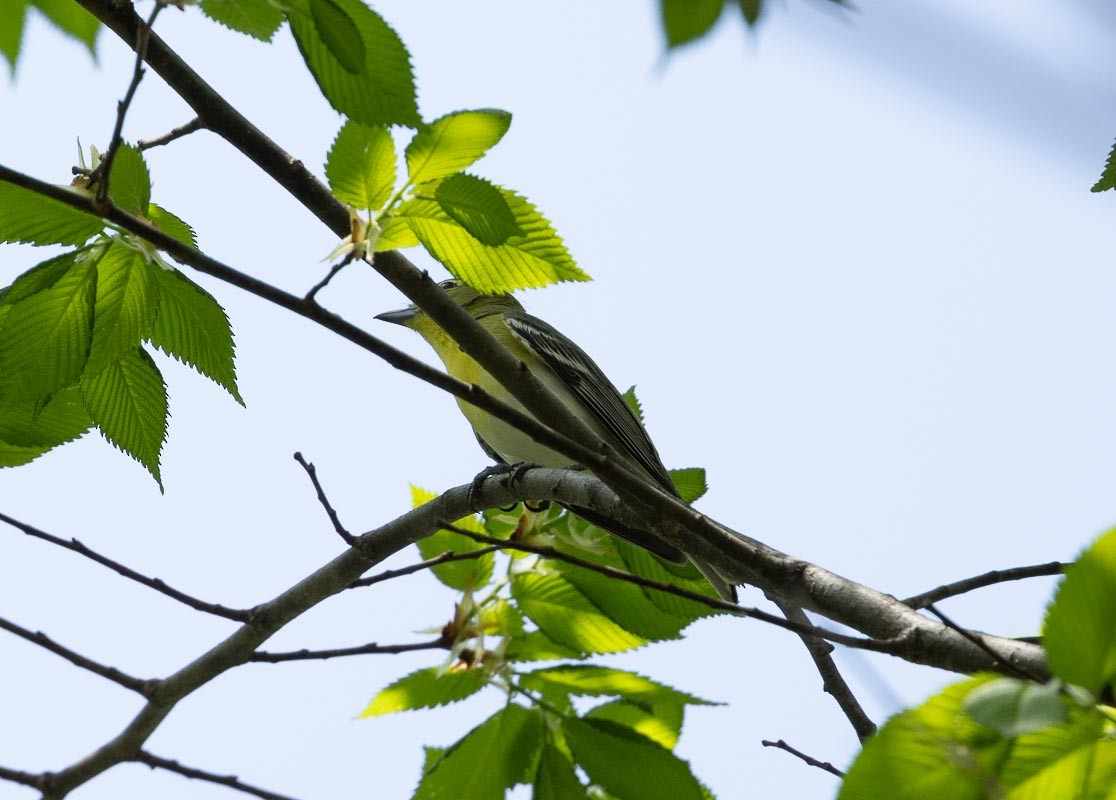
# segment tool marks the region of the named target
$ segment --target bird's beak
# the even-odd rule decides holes
[[[408,308],[385,312],[375,316],[375,319],[394,324],[406,326],[418,313],[418,309],[414,306],[406,307]]]

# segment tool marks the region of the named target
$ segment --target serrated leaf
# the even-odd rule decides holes
[[[386,127],[364,125],[348,120],[339,132],[328,155],[325,170],[332,192],[343,202],[360,209],[374,210],[382,207],[392,194],[396,178],[396,154],[392,138]]]
[[[636,387],[633,385],[622,394],[623,399],[632,411],[638,420],[643,424],[644,418],[642,406],[636,395]]]
[[[507,645],[507,656],[509,660],[526,662],[539,661],[564,660],[582,658],[583,654],[579,650],[565,646],[556,642],[541,631],[535,630],[514,637]]]
[[[521,610],[552,640],[582,653],[603,653],[622,652],[645,644],[646,640],[620,626],[607,617],[570,583],[560,575],[543,575],[524,573],[515,576],[512,582],[512,593]]]
[[[494,554],[490,553],[475,559],[453,562],[435,566],[430,569],[441,583],[463,592],[468,588],[478,588],[487,584],[491,578],[494,566]],[[446,552],[463,553],[482,549],[485,545],[459,533],[443,529],[415,543],[424,560],[432,559]],[[412,485],[411,490],[413,507],[417,507],[436,498],[436,494]],[[474,517],[467,517],[455,522],[454,526],[484,534],[484,529]]]
[[[0,466],[17,466],[28,462],[59,445],[73,440],[84,434],[92,424],[82,402],[77,387],[71,387],[55,394],[44,408],[30,401],[18,402],[8,402],[0,406]]]
[[[92,56],[96,57],[96,41],[100,28],[100,21],[84,8],[70,0],[33,0],[33,5],[60,31],[84,44]]]
[[[436,201],[416,199],[403,204],[396,216],[405,218],[416,236],[431,255],[446,266],[454,275],[481,292],[495,294],[567,280],[587,281],[590,277],[578,268],[549,222],[525,199],[507,189],[500,189],[524,235],[511,237],[503,245],[491,246],[481,243],[447,215]]]
[[[532,800],[576,800],[589,797],[586,787],[581,784],[576,775],[573,764],[569,760],[557,747],[548,742],[543,747],[540,757],[538,769],[535,777]]]
[[[141,341],[150,335],[158,304],[158,295],[152,267],[138,251],[115,240],[105,251],[96,264],[97,281],[92,342],[86,371],[93,374],[140,345]]]
[[[360,74],[363,70],[367,55],[363,39],[353,19],[339,6],[332,0],[309,0],[309,9],[316,28],[322,41],[343,69],[355,75]]]
[[[448,176],[461,171],[477,161],[492,147],[500,141],[510,126],[511,114],[496,108],[453,112],[445,115],[419,130],[405,150],[410,183],[417,185]]]
[[[689,705],[714,705],[718,704],[675,689],[633,672],[603,666],[587,665],[563,665],[536,670],[521,676],[522,685],[528,688],[540,688],[544,683],[560,687],[565,693],[583,696],[616,696],[631,700],[650,702],[658,700],[668,700]]]
[[[175,270],[154,269],[152,273],[158,286],[159,302],[150,338],[153,345],[192,367],[224,388],[239,403],[244,404],[236,385],[233,338],[228,319],[223,309],[211,295]]]
[[[9,306],[19,301],[52,287],[62,276],[66,274],[79,257],[96,257],[91,254],[97,251],[93,248],[68,252],[38,264],[18,276],[11,285],[0,290],[0,306]]]
[[[27,0],[5,0],[4,12],[0,14],[0,51],[8,62],[10,73],[13,77],[20,52],[26,16]]]
[[[156,204],[149,204],[146,215],[147,219],[164,233],[182,243],[193,248],[197,248],[197,241],[195,232],[191,226],[180,218]]]
[[[963,710],[974,720],[995,730],[1005,737],[1015,737],[1060,724],[1067,719],[1069,711],[1056,681],[1041,686],[1032,682],[1009,678],[1001,678],[977,687],[964,698]]]
[[[625,726],[607,720],[570,718],[563,721],[563,732],[576,761],[594,783],[599,785],[618,800],[704,800],[705,793],[686,762],[661,745]]]
[[[326,98],[335,109],[352,119],[365,124],[402,125],[414,127],[420,124],[410,57],[402,41],[392,28],[375,12],[358,0],[334,0],[337,9],[349,17],[365,48],[364,58],[360,70],[354,73],[334,55],[314,20],[306,0],[300,0],[286,14],[296,41],[306,63]]]
[[[142,348],[134,348],[113,363],[96,373],[83,375],[81,382],[81,396],[92,421],[109,441],[144,465],[161,486],[159,458],[165,440],[168,414],[166,386],[159,371],[151,357]]]
[[[261,41],[270,41],[283,22],[283,12],[269,0],[201,0],[200,5],[203,13],[215,21],[235,31],[246,34]]]
[[[47,288],[25,297],[8,306],[0,333],[0,396],[44,402],[57,391],[76,382],[85,365],[92,338],[94,300],[96,289],[95,258],[77,258],[72,253],[65,271]],[[59,268],[57,262],[50,271]]]
[[[503,245],[510,237],[523,235],[508,204],[500,190],[490,182],[478,177],[463,173],[457,173],[438,183],[434,196],[444,212],[481,243],[490,246]]]
[[[128,144],[123,144],[118,148],[112,164],[108,193],[109,197],[116,206],[133,215],[142,216],[146,213],[150,204],[151,186],[150,176],[144,159],[139,150]]]
[[[692,564],[681,567],[667,564],[647,551],[618,539],[614,545],[627,570],[632,573],[659,582],[676,586],[715,598],[719,597],[715,590]],[[680,618],[688,623],[700,618],[723,613],[704,604],[665,592],[643,587],[643,592],[656,607]]]
[[[710,31],[721,15],[724,5],[724,0],[660,0],[661,20],[668,48],[672,48],[696,40]]]
[[[627,630],[648,641],[659,641],[679,638],[683,629],[693,621],[664,610],[652,602],[643,588],[635,584],[616,580],[596,572],[565,563],[558,563],[553,566],[596,607],[607,617]],[[610,565],[623,569],[623,564],[618,562]]]
[[[692,467],[690,468],[681,468],[668,470],[671,479],[684,502],[691,504],[708,492],[708,486],[706,480],[706,472],[704,468]]]
[[[1116,144],[1114,144],[1110,150],[1102,173],[1096,182],[1091,188],[1091,192],[1100,192],[1116,188]]]
[[[1116,527],[1101,535],[1073,564],[1066,568],[1065,575],[1048,610],[1044,624],[1043,643],[1047,650],[1050,666],[1055,675],[1068,683],[1079,685],[1097,694],[1105,685],[1116,688],[1116,605]]]
[[[593,719],[604,719],[627,727],[669,749],[673,749],[679,738],[684,718],[684,703],[673,700],[661,699],[649,702],[635,702],[624,700],[614,700],[591,709],[583,716]]]
[[[104,223],[100,218],[77,210],[67,205],[10,183],[0,182],[0,242],[12,242],[39,245],[59,244],[80,245],[104,229]]]
[[[378,693],[359,716],[364,718],[409,710],[437,707],[462,700],[477,692],[486,685],[489,676],[484,670],[472,669],[443,672],[438,668],[427,668],[412,673],[396,681]]]
[[[543,723],[539,714],[517,705],[509,705],[472,730],[445,752],[424,775],[414,795],[414,800],[503,800],[507,790],[518,783],[525,782],[533,775],[543,740]]]
[[[402,249],[418,246],[420,243],[405,219],[393,215],[386,218],[383,222],[383,228],[374,248],[375,252]]]

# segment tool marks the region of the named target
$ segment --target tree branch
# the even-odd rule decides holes
[[[845,773],[828,762],[822,762],[794,748],[781,739],[776,741],[765,740],[761,740],[761,744],[765,747],[773,747],[787,752],[800,759],[807,764],[820,769],[843,779]]]
[[[144,151],[155,147],[167,145],[176,140],[200,130],[204,130],[205,126],[200,118],[196,117],[189,122],[175,128],[165,134],[149,139],[139,140],[136,145],[139,150]]]
[[[224,786],[249,795],[267,800],[295,800],[293,798],[256,787],[243,782],[236,775],[220,775],[195,768],[185,766],[174,760],[163,758],[142,750],[129,760],[147,765],[153,769],[161,769],[175,773],[191,779],[196,779]]]
[[[924,609],[945,599],[1000,583],[1038,577],[1060,575],[1068,565],[1066,562],[1053,561],[1043,564],[1019,567],[1002,570],[993,570],[979,575],[940,586],[936,588],[910,597],[901,602],[915,609]]]
[[[358,655],[381,654],[394,654],[435,649],[448,649],[452,643],[440,636],[438,639],[426,642],[392,645],[381,645],[374,643],[353,647],[322,650],[314,650],[304,649],[296,651],[278,652],[257,651],[247,660],[251,662],[276,663],[305,660],[321,660]]]
[[[384,571],[375,575],[359,579],[350,584],[349,589],[361,588],[428,569],[446,563],[475,559],[490,553],[506,549],[503,543],[460,553],[448,551],[426,560],[406,567]]]
[[[305,460],[300,451],[296,452],[293,457],[305,470],[313,485],[320,503],[326,512],[335,530],[345,543],[350,546],[354,543],[355,539],[342,524],[335,510],[328,499],[318,479],[315,466]]]

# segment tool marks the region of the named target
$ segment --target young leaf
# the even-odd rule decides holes
[[[1116,188],[1116,143],[1110,150],[1103,170],[1101,175],[1097,181],[1091,188],[1091,192],[1100,192]]]
[[[755,25],[762,14],[764,0],[737,0],[746,22],[750,27]],[[840,4],[843,0],[834,0],[832,1]]]
[[[77,438],[86,432],[92,424],[82,402],[77,387],[70,387],[55,394],[45,407],[40,407],[39,403],[10,401],[0,406],[0,466],[17,466],[28,462],[57,446]]]
[[[679,638],[682,631],[693,619],[680,616],[662,609],[650,600],[649,593],[636,584],[618,581],[590,570],[559,562],[555,567],[577,590],[610,619],[627,630],[649,641],[659,641]],[[617,563],[609,565],[623,569],[623,564],[616,559]]]
[[[1044,625],[1043,638],[1052,671],[1063,680],[1098,693],[1105,685],[1116,688],[1116,604],[1116,527],[1099,537],[1075,562],[1066,568],[1064,578],[1047,613]]]
[[[19,57],[25,21],[27,5],[27,0],[8,0],[4,12],[0,16],[0,51],[5,57],[8,62],[10,73],[14,76],[17,61]]]
[[[96,39],[100,29],[100,21],[85,9],[70,0],[33,0],[33,4],[57,29],[84,44],[92,56],[96,57]]]
[[[232,332],[225,312],[215,299],[176,270],[153,269],[152,274],[158,287],[159,303],[150,338],[151,343],[168,354],[189,365],[224,388],[238,402],[244,405],[236,385]]]
[[[65,253],[40,263],[18,276],[11,285],[0,290],[0,306],[10,306],[19,301],[50,288],[64,275],[65,275],[79,258],[95,257],[96,250],[91,248]]]
[[[538,769],[535,778],[532,800],[578,800],[589,797],[587,790],[578,780],[573,766],[565,754],[548,741],[543,747],[540,757]]]
[[[159,456],[165,440],[168,412],[166,386],[159,371],[151,357],[141,348],[136,347],[114,363],[94,374],[83,375],[81,383],[81,396],[91,419],[110,442],[145,466],[161,486]]]
[[[196,248],[197,244],[196,234],[191,226],[180,218],[170,212],[155,204],[149,204],[146,215],[147,219],[163,232],[184,244]]]
[[[523,232],[518,226],[514,216],[503,195],[495,185],[481,178],[463,173],[458,173],[439,182],[435,191],[435,198],[443,211],[466,230],[471,235],[485,245],[496,246],[503,244],[513,236],[522,236]]]
[[[392,215],[384,220],[380,238],[376,241],[375,252],[402,249],[418,246],[420,242],[411,229],[405,218]]]
[[[146,213],[150,204],[151,185],[150,176],[145,162],[139,150],[127,144],[123,144],[116,152],[109,178],[108,196],[116,206],[131,214],[141,216]]]
[[[534,772],[543,738],[543,724],[540,714],[517,705],[508,705],[467,734],[444,753],[425,773],[414,795],[414,800],[503,800],[507,790],[517,784],[527,781]]]
[[[80,245],[104,229],[104,223],[100,218],[83,212],[64,204],[13,184],[0,182],[0,242],[15,242],[42,245],[57,244]]]
[[[369,126],[348,120],[339,132],[328,155],[325,170],[332,192],[343,202],[360,209],[373,210],[381,208],[389,199],[395,184],[396,155],[391,135],[385,127],[378,125]]]
[[[436,707],[463,700],[483,688],[488,680],[488,674],[483,669],[468,669],[443,672],[438,668],[427,668],[412,673],[396,681],[378,693],[359,716],[364,718],[402,711]]]
[[[680,567],[669,565],[643,549],[619,540],[614,545],[628,572],[660,582],[674,585],[715,598],[717,593],[704,577],[691,565]],[[649,588],[643,588],[644,595],[658,608],[678,617],[687,624],[699,618],[723,613],[701,603],[668,593]]]
[[[636,395],[635,391],[636,387],[633,385],[621,395],[625,402],[633,412],[638,420],[643,424],[644,418],[642,406]]]
[[[508,656],[510,660],[526,662],[575,659],[583,657],[581,651],[558,643],[553,640],[540,630],[535,630],[513,637],[507,648]]]
[[[624,700],[615,700],[590,709],[584,716],[590,719],[604,719],[627,727],[669,749],[673,749],[679,738],[684,718],[684,703],[674,700],[663,699],[650,702],[641,701],[637,703]]]
[[[97,264],[97,280],[93,336],[86,372],[95,373],[139,345],[141,341],[149,336],[158,305],[157,288],[153,274],[154,269],[138,251],[115,240],[104,252]]]
[[[619,652],[643,645],[646,640],[620,626],[607,617],[570,583],[560,575],[543,575],[525,573],[514,576],[511,592],[522,610],[550,639],[583,653],[606,653]]]
[[[331,0],[335,9],[352,20],[352,33],[360,37],[365,51],[358,71],[351,70],[356,60],[339,61],[332,48],[342,46],[334,37],[338,32],[336,28],[330,29],[328,43],[311,12],[310,0],[296,0],[287,14],[296,41],[306,63],[326,98],[335,109],[354,120],[369,125],[403,125],[414,127],[420,124],[410,57],[400,37],[379,15],[358,0]]]
[[[1027,681],[1009,678],[1001,678],[976,687],[964,698],[963,709],[971,718],[1009,738],[1036,731],[1063,723],[1067,719],[1069,709],[1061,696],[1059,683],[1055,681],[1040,685]]]
[[[673,48],[695,40],[706,34],[715,25],[723,10],[724,0],[660,0],[661,20],[668,47]]]
[[[400,208],[397,215],[406,219],[415,235],[432,256],[445,265],[454,274],[479,291],[495,294],[567,280],[587,281],[590,277],[580,270],[570,256],[561,239],[547,221],[530,202],[510,190],[500,189],[513,213],[516,223],[525,234],[511,237],[501,246],[489,246],[481,243],[458,224],[434,201],[415,199]]]
[[[668,471],[672,481],[684,502],[691,504],[708,492],[708,486],[706,482],[706,473],[704,468],[692,467],[688,468],[673,469]]]
[[[537,670],[521,676],[522,685],[527,688],[540,688],[545,684],[557,686],[569,694],[585,696],[616,696],[631,700],[648,702],[667,699],[683,704],[698,705],[719,705],[677,690],[633,672],[596,665],[561,665]]]
[[[268,0],[201,0],[200,5],[203,13],[215,21],[235,31],[246,34],[261,41],[270,41],[283,22],[283,15],[281,10]]]
[[[431,570],[441,583],[460,591],[470,588],[478,588],[487,584],[491,578],[494,566],[494,554],[490,553],[474,559],[452,562],[435,566]],[[432,559],[446,552],[464,553],[482,549],[484,545],[464,535],[448,530],[441,530],[420,540],[416,544],[424,560]],[[417,507],[434,499],[437,495],[412,485],[411,490],[413,507]],[[466,517],[453,524],[458,527],[484,534],[484,530],[474,517]]]
[[[322,41],[336,60],[347,72],[358,75],[363,71],[367,55],[363,38],[354,20],[339,6],[332,0],[309,0],[310,13]]]
[[[504,136],[511,122],[511,113],[496,109],[469,110],[447,114],[419,130],[405,151],[410,183],[417,185],[448,176],[461,171],[477,161]]]
[[[625,726],[607,720],[569,718],[563,721],[563,732],[576,761],[594,783],[599,785],[618,800],[705,800],[705,792],[691,771],[688,763],[674,755],[670,750]]]
[[[85,365],[92,337],[94,301],[96,286],[95,259],[69,254],[66,269],[50,287],[8,305],[0,335],[0,398],[7,392],[12,397],[43,402],[59,390],[76,382]],[[54,268],[67,261],[59,259]]]

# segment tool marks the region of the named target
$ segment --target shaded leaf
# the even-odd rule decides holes
[[[553,566],[596,607],[608,617],[622,627],[648,641],[658,641],[678,638],[682,631],[693,619],[677,615],[661,608],[652,601],[642,587],[632,583],[616,580],[596,572],[565,563],[558,563]],[[608,564],[623,569],[623,563]]]
[[[128,144],[124,144],[119,147],[113,160],[109,183],[108,195],[114,204],[123,210],[133,215],[142,216],[147,212],[150,204],[151,186],[150,176],[144,159],[139,150]]]
[[[533,800],[575,800],[588,797],[587,790],[577,778],[573,765],[566,756],[552,744],[548,742],[543,746],[534,783]]]
[[[437,668],[427,668],[412,673],[396,681],[378,693],[359,716],[364,718],[402,711],[441,706],[462,700],[474,694],[486,685],[489,675],[482,669],[453,670],[444,672]]]
[[[460,172],[478,160],[503,137],[511,123],[511,113],[496,109],[480,109],[446,114],[418,131],[406,149],[406,159],[410,183],[422,184]]]
[[[438,580],[449,587],[459,590],[484,586],[491,578],[494,565],[494,554],[490,553],[474,559],[447,563],[430,568]],[[444,529],[415,542],[424,560],[432,559],[446,552],[461,553],[476,551],[486,546],[464,535]],[[417,507],[437,498],[436,494],[412,485],[411,490],[413,507]],[[467,517],[455,522],[455,526],[478,533],[484,533],[484,529],[474,517]]]
[[[115,240],[104,252],[97,264],[97,277],[93,337],[86,372],[95,372],[103,368],[138,346],[142,340],[149,336],[158,306],[157,288],[153,274],[154,269],[138,251]]]
[[[8,62],[10,74],[14,75],[16,66],[20,52],[26,18],[27,0],[4,0],[3,11],[0,15],[0,51]]]
[[[196,234],[191,226],[180,218],[170,212],[155,204],[149,204],[146,215],[147,219],[164,233],[182,243],[196,249],[197,245]]]
[[[321,40],[340,65],[347,71],[354,74],[360,74],[363,70],[367,55],[363,39],[355,21],[339,6],[332,0],[309,0],[310,12]]]
[[[723,10],[724,0],[660,0],[661,20],[668,47],[672,48],[695,40],[706,34],[715,25]]]
[[[18,402],[8,402],[0,406],[0,466],[17,466],[28,462],[57,446],[77,438],[86,432],[92,424],[82,402],[77,387],[70,387],[55,394],[44,408],[30,401]]]
[[[1091,188],[1091,192],[1100,192],[1116,188],[1116,143],[1110,150],[1103,170],[1101,175],[1096,182]]]
[[[764,0],[737,0],[745,19],[749,26],[754,26],[758,21],[763,11],[763,4]],[[833,0],[838,3],[843,2],[843,0]]]
[[[359,209],[373,210],[382,207],[390,197],[395,184],[396,156],[393,139],[385,126],[371,126],[349,121],[340,130],[328,155],[325,170],[332,191],[341,201]]]
[[[1009,678],[1001,678],[977,687],[968,694],[963,703],[963,709],[971,718],[1009,738],[1036,731],[1062,723],[1067,719],[1068,709],[1061,696],[1057,681],[1042,685],[1027,681]]]
[[[245,34],[262,41],[270,41],[283,22],[283,12],[269,0],[201,0],[200,5],[203,13],[215,21],[235,31]]]
[[[438,183],[434,196],[444,212],[481,243],[492,246],[504,244],[510,237],[523,235],[508,204],[500,190],[493,184],[481,178],[463,173],[457,173]]]
[[[708,492],[708,486],[706,480],[706,472],[704,468],[695,467],[668,470],[671,479],[685,503],[691,504]]]
[[[562,576],[524,573],[515,576],[512,582],[512,593],[522,611],[552,640],[583,653],[604,653],[619,652],[646,644],[646,640],[621,627],[606,616]]]
[[[9,183],[0,182],[0,241],[42,245],[57,244],[80,245],[104,229],[104,222],[98,217],[82,212],[62,203]]]
[[[58,30],[82,43],[88,50],[92,56],[96,57],[96,39],[101,27],[99,20],[84,8],[71,0],[33,0],[33,4]]]
[[[664,699],[691,705],[719,705],[675,689],[630,671],[595,665],[564,665],[536,670],[521,676],[522,685],[528,688],[541,688],[545,683],[560,687],[566,693],[584,696],[616,696],[631,700],[652,701]]]
[[[608,720],[625,726],[669,749],[673,749],[679,738],[684,718],[684,704],[680,701],[665,699],[661,699],[649,702],[633,702],[625,700],[617,700],[592,708],[584,716],[588,718]]]

